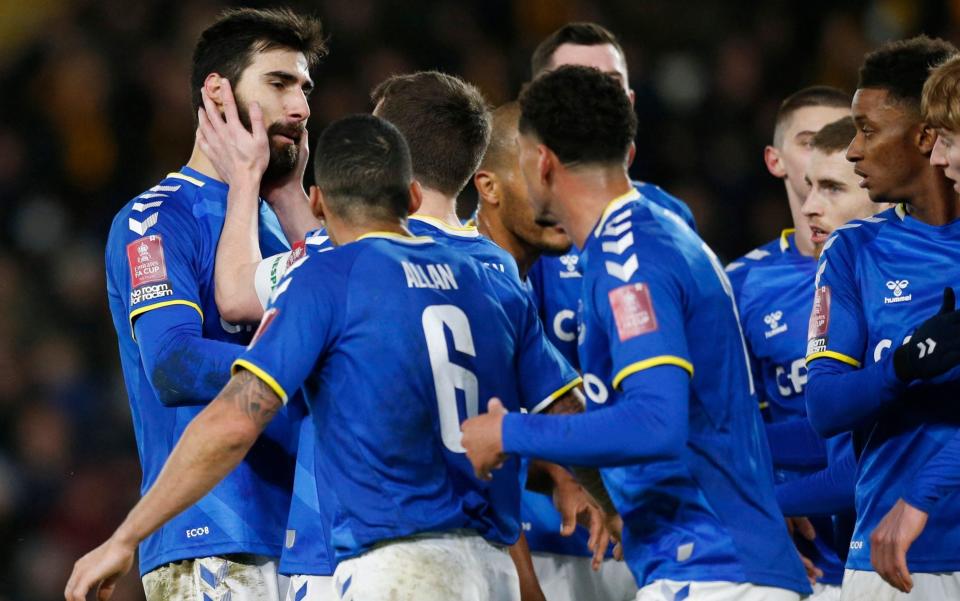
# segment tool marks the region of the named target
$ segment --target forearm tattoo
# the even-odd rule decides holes
[[[263,381],[247,370],[240,370],[231,379],[221,394],[222,398],[238,407],[262,430],[269,423],[282,406],[282,400]]]

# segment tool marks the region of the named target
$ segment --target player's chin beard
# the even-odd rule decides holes
[[[292,139],[296,139],[306,134],[305,128],[287,125],[279,122],[274,122],[267,127],[266,132],[270,153],[268,165],[263,175],[262,181],[266,183],[276,181],[290,174],[297,165],[299,149],[297,144],[274,143],[275,135],[283,135]],[[238,116],[241,122],[248,131],[253,131],[246,103],[237,96]]]

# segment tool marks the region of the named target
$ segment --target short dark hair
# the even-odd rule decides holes
[[[517,156],[516,137],[520,112],[520,104],[516,101],[509,101],[495,109],[492,113],[492,124],[490,141],[479,168],[494,171],[507,167],[509,162],[516,163]]]
[[[852,117],[848,116],[823,126],[813,137],[811,143],[813,148],[825,154],[832,154],[838,152],[845,151],[856,134],[856,128]]]
[[[532,81],[522,92],[520,97],[521,113],[519,128],[521,133],[534,135],[557,155],[562,163],[608,163],[624,161],[637,130],[637,119],[626,93],[618,80],[591,67],[567,65],[550,72]]]
[[[852,99],[849,93],[834,87],[821,85],[804,88],[792,94],[782,101],[778,110],[776,117],[774,133],[774,146],[780,147],[782,142],[783,130],[786,124],[797,110],[809,107],[821,107],[850,108]]]
[[[489,141],[491,124],[488,106],[481,92],[474,86],[454,76],[435,71],[426,71],[390,77],[373,90],[371,98],[377,109],[377,114],[397,127],[405,137],[410,149],[415,177],[424,185],[451,197],[458,195],[477,168]]]
[[[288,8],[270,9],[237,8],[224,10],[213,24],[202,32],[193,53],[191,77],[191,91],[194,110],[202,106],[201,90],[209,73],[217,73],[226,78],[235,86],[244,70],[251,64],[255,53],[277,49],[290,49],[304,54],[311,69],[327,54],[327,48],[320,21],[313,17],[298,15]]]
[[[592,46],[609,44],[616,48],[621,56],[625,56],[623,49],[615,35],[603,26],[590,22],[571,22],[561,27],[552,33],[537,46],[531,58],[531,77],[535,78],[550,67],[554,53],[561,45],[568,44],[587,46]]]
[[[919,110],[924,84],[930,74],[930,70],[957,52],[957,48],[953,44],[939,38],[932,38],[922,35],[908,39],[886,43],[876,50],[866,55],[864,62],[859,71],[858,88],[872,88],[886,90],[894,99],[908,104]]]
[[[333,122],[321,133],[316,146],[314,164],[315,182],[324,195],[325,202],[342,218],[354,222],[375,219],[406,218],[409,205],[409,187],[413,179],[410,152],[402,134],[387,121],[371,115],[354,115]]]

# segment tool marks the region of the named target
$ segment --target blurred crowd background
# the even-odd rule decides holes
[[[59,599],[72,561],[109,534],[138,496],[140,471],[105,293],[103,249],[112,216],[127,200],[185,163],[192,145],[193,129],[188,84],[191,51],[198,35],[228,3],[212,0],[0,0],[0,601]],[[321,16],[328,32],[331,51],[316,74],[310,129],[313,137],[332,119],[369,109],[368,92],[391,73],[433,68],[455,73],[478,85],[493,105],[514,98],[529,74],[529,57],[537,42],[568,20],[595,20],[618,33],[627,53],[640,127],[633,176],[656,183],[690,203],[706,241],[727,261],[776,235],[790,223],[782,183],[767,175],[761,153],[771,137],[774,113],[781,98],[804,86],[823,82],[852,90],[863,54],[883,41],[925,32],[960,42],[960,1],[886,0],[843,1],[739,0],[291,0],[285,4]],[[120,601],[143,598],[136,577],[128,577],[114,597]],[[475,196],[469,189],[462,200],[462,215],[472,212]]]

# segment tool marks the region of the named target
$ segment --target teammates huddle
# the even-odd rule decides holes
[[[78,561],[64,592],[68,600],[108,597],[137,550],[147,599],[404,601],[637,600],[960,599],[960,406],[960,317],[953,288],[960,282],[960,57],[949,43],[924,37],[888,44],[866,56],[855,97],[829,87],[804,88],[783,102],[765,158],[770,173],[784,181],[795,227],[724,268],[698,234],[688,207],[659,188],[627,176],[637,130],[624,55],[614,35],[594,23],[570,23],[542,42],[532,58],[533,78],[516,101],[490,112],[476,88],[453,76],[431,71],[391,77],[373,91],[374,114],[349,116],[326,127],[312,152],[316,186],[304,193],[311,70],[326,52],[319,22],[284,10],[228,10],[200,36],[191,81],[199,128],[190,161],[119,211],[107,244],[108,291],[143,469],[143,497],[108,541]],[[455,199],[472,177],[481,201],[473,226],[458,222]]]

